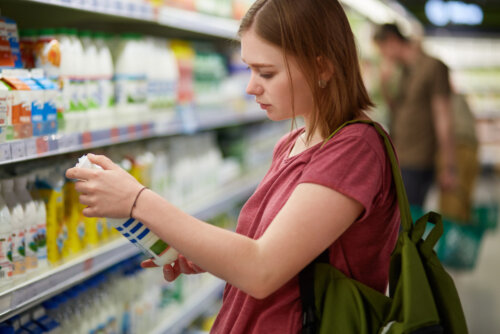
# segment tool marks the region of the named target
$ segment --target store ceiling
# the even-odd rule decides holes
[[[452,32],[459,33],[492,33],[500,34],[500,0],[462,0],[458,1],[454,0],[398,0],[398,2],[411,12],[425,27],[428,32],[438,31],[444,28]],[[426,6],[429,2],[433,3],[434,7],[440,9],[442,13],[437,13],[442,20],[440,25],[431,22],[426,11]],[[473,17],[478,7],[482,10],[483,15],[481,24],[475,25],[460,23]],[[456,12],[456,4],[460,4],[460,13]],[[477,5],[472,7],[468,5]],[[457,19],[453,18],[454,14]]]

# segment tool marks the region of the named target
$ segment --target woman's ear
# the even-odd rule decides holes
[[[322,56],[318,56],[317,59],[318,71],[319,79],[324,82],[329,82],[334,74],[334,67],[331,61]]]

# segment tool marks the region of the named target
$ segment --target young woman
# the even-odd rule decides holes
[[[88,206],[82,211],[86,216],[133,217],[139,220],[182,254],[173,266],[163,267],[165,279],[172,282],[180,273],[191,274],[205,270],[227,281],[222,308],[213,329],[213,333],[296,333],[301,331],[301,304],[297,274],[309,263],[325,250],[329,248],[330,262],[347,275],[383,292],[387,286],[390,254],[395,244],[399,226],[399,213],[389,164],[381,138],[371,126],[364,124],[348,125],[323,146],[324,139],[345,121],[367,118],[364,112],[372,106],[361,78],[353,35],[342,7],[336,0],[257,0],[242,20],[240,31],[243,61],[247,63],[252,73],[246,92],[253,95],[271,120],[277,121],[299,117],[304,119],[305,127],[297,129],[282,138],[275,146],[271,168],[241,211],[236,233],[215,227],[186,214],[155,193],[146,189],[132,177],[104,156],[88,155],[91,161],[103,167],[102,171],[73,168],[67,171],[67,177],[81,180],[76,185],[82,203]],[[147,260],[143,266],[153,266]]]

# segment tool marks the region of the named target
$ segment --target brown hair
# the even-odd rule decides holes
[[[376,42],[383,42],[390,38],[391,37],[393,37],[404,43],[409,43],[409,39],[402,34],[399,28],[396,24],[390,23],[386,24],[384,24],[377,27],[373,36],[373,40]]]
[[[282,49],[289,74],[289,66],[286,58],[287,54],[294,55],[312,91],[314,103],[309,135],[308,140],[312,139],[312,134],[318,129],[324,138],[345,122],[360,116],[364,110],[374,106],[368,95],[361,76],[356,47],[353,34],[344,11],[337,0],[256,0],[243,18],[238,32],[240,36],[253,27],[258,36]],[[320,65],[324,61],[329,62],[333,67],[333,75],[324,89],[319,87]]]

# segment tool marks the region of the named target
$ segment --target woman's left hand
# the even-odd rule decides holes
[[[128,218],[134,201],[137,194],[143,187],[136,179],[105,156],[101,155],[88,154],[87,157],[93,163],[103,168],[103,170],[95,169],[76,168],[71,168],[66,171],[66,177],[78,180],[75,185],[75,189],[80,193],[79,199],[80,203],[87,206],[83,211],[83,215],[90,217]]]

